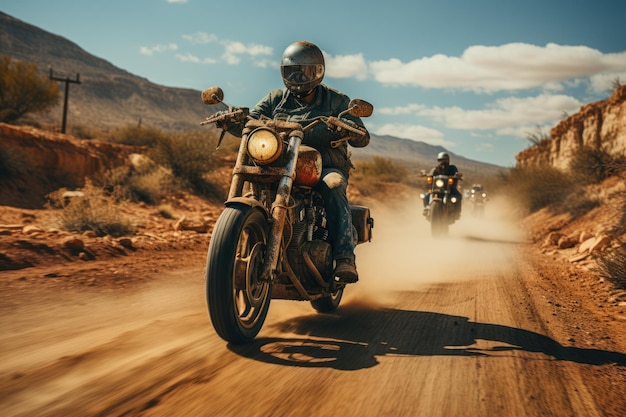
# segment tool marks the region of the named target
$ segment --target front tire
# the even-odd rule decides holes
[[[441,237],[447,236],[448,232],[448,224],[444,206],[442,201],[437,200],[432,201],[430,206],[431,216],[431,230],[432,236],[436,238]]]
[[[259,332],[267,315],[271,298],[271,282],[259,280],[263,269],[265,253],[269,232],[269,227],[265,214],[259,209],[244,205],[236,205],[225,208],[215,225],[208,251],[206,273],[206,297],[211,321],[218,335],[226,341],[235,344],[251,342]]]

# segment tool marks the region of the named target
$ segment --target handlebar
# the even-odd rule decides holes
[[[312,119],[305,120],[298,122],[289,122],[276,119],[272,119],[272,125],[277,128],[294,129],[301,129],[303,132],[310,129],[319,123],[323,123],[333,130],[338,132],[345,130],[350,132],[355,135],[364,136],[366,133],[365,129],[352,126],[336,116],[319,116]],[[207,119],[199,124],[204,125],[221,123],[224,129],[229,123],[244,124],[254,119],[249,116],[249,109],[244,107],[229,107],[228,110],[218,112],[213,115],[206,118]],[[342,143],[350,140],[350,134],[345,137],[337,140],[331,141],[331,147],[336,148]],[[262,124],[266,124],[270,121],[267,119],[260,120]]]
[[[284,124],[289,124],[281,128],[294,130],[300,129],[304,132],[319,123],[323,123],[332,130],[336,132],[348,131],[350,133],[344,137],[337,140],[331,141],[330,146],[335,148],[354,137],[354,135],[365,136],[368,132],[363,128],[352,126],[342,119],[344,115],[349,114],[356,117],[370,117],[373,111],[373,105],[364,100],[360,99],[354,99],[350,101],[347,109],[341,112],[337,117],[333,116],[319,116],[313,119],[297,122],[289,122],[278,119],[258,119],[266,126],[271,123],[274,127],[279,128]],[[228,110],[220,111],[209,117],[199,124],[205,125],[213,123],[222,128],[222,133],[218,142],[218,148],[226,131],[231,123],[243,125],[254,119],[249,115],[249,109],[246,107],[233,107],[229,106]],[[223,103],[224,94],[221,88],[217,87],[210,87],[202,92],[201,96],[203,103],[210,105]]]

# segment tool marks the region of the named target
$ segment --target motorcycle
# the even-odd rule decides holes
[[[460,181],[462,177],[461,172],[453,176],[441,175],[425,175],[428,188],[428,193],[423,193],[419,195],[422,200],[427,199],[423,214],[431,224],[431,232],[433,237],[443,237],[448,235],[449,227],[453,223],[460,218],[461,201],[455,196],[451,194],[451,189],[455,182]]]
[[[487,200],[487,194],[483,190],[482,186],[478,186],[474,185],[470,191],[469,198],[472,205],[472,214],[476,217],[481,218],[484,216],[485,204]]]
[[[365,135],[365,131],[345,123],[341,118],[347,114],[358,117],[370,117],[374,107],[364,100],[353,99],[346,110],[336,117],[321,116],[310,120],[297,122],[267,118],[255,119],[249,116],[249,109],[245,107],[230,107],[207,118],[201,124],[215,124],[223,129],[217,145],[218,149],[229,124],[237,123],[243,126],[242,136],[233,172],[226,206],[216,222],[209,245],[206,264],[206,295],[210,319],[218,335],[224,340],[235,344],[251,342],[260,331],[267,316],[271,299],[282,299],[308,301],[317,312],[329,312],[338,308],[346,285],[335,281],[332,249],[327,228],[327,216],[322,196],[314,187],[321,179],[322,166],[320,153],[313,148],[302,144],[305,131],[320,123],[336,131],[347,130],[352,135]],[[360,244],[371,241],[374,222],[367,207],[350,205],[355,243]],[[223,103],[224,92],[217,86],[202,91],[202,101],[209,105]],[[349,140],[349,136],[331,142],[331,146],[336,147]]]

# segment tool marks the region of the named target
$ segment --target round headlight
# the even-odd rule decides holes
[[[435,182],[435,186],[439,188],[443,188],[445,183],[442,179],[437,179]]]
[[[274,162],[280,156],[282,149],[282,143],[272,130],[264,128],[259,128],[250,133],[247,144],[248,155],[252,158],[254,162],[260,165],[265,165]]]

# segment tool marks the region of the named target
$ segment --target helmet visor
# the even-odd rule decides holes
[[[319,64],[317,65],[294,65],[282,66],[281,69],[282,77],[285,83],[289,88],[293,88],[297,90],[303,90],[312,88],[316,86],[324,75],[324,66]]]

